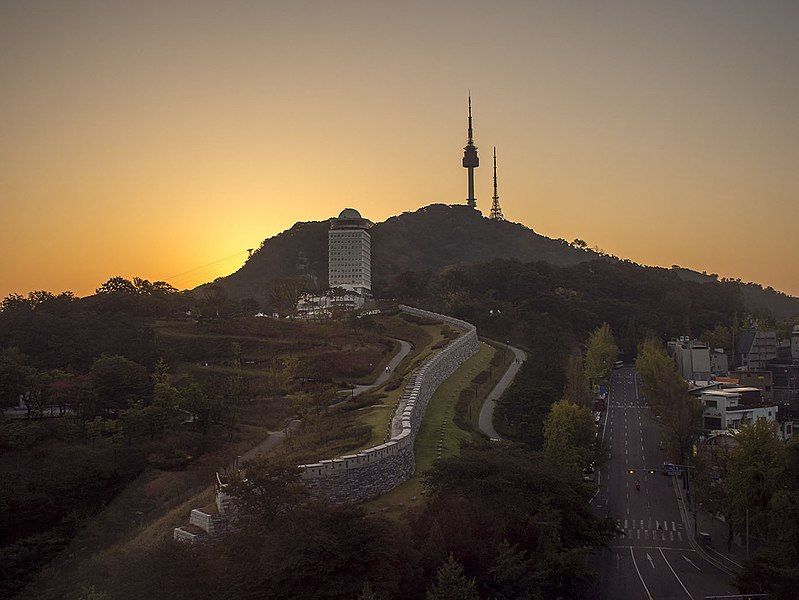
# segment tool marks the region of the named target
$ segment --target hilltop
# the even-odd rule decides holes
[[[411,212],[406,212],[374,225],[370,231],[372,239],[372,276],[374,295],[379,296],[397,274],[407,271],[436,270],[446,266],[485,262],[499,258],[513,258],[523,262],[542,261],[558,266],[573,265],[600,256],[593,251],[572,246],[564,240],[555,240],[541,235],[524,225],[507,221],[495,221],[464,205],[433,204]],[[289,229],[263,242],[261,246],[237,272],[213,282],[224,288],[230,296],[239,298],[251,297],[261,302],[268,300],[274,279],[290,277],[305,277],[310,286],[324,287],[327,283],[327,241],[328,221],[298,222]]]
[[[514,259],[523,263],[540,261],[557,267],[567,267],[596,259],[617,260],[592,250],[580,243],[576,244],[540,235],[525,225],[508,221],[495,221],[464,205],[432,204],[414,211],[403,213],[376,224],[370,230],[372,241],[372,279],[374,295],[378,297],[387,292],[400,274],[410,271],[434,271],[451,266],[485,263],[497,259]],[[327,286],[327,236],[329,221],[296,222],[290,229],[263,241],[260,247],[237,272],[213,281],[233,298],[252,298],[266,306],[274,304],[275,281],[287,278],[301,278],[302,286],[308,289],[321,289]],[[799,316],[799,299],[770,288],[735,280],[747,309],[756,313],[770,312],[777,320]],[[670,269],[681,279],[694,283],[714,284],[720,281],[717,275],[702,273],[675,265]]]

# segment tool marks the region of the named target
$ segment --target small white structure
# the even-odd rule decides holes
[[[324,294],[316,296],[310,294],[306,294],[300,297],[297,304],[297,317],[307,319],[321,319],[331,317],[334,309],[343,310],[360,310],[365,304],[365,297],[357,292],[341,288],[328,289]]]
[[[331,226],[328,236],[329,259],[328,284],[330,288],[341,288],[358,293],[362,296],[371,296],[371,239],[368,231],[373,225],[370,220],[362,218],[357,210],[350,208],[345,208],[340,214],[338,218],[331,220]]]

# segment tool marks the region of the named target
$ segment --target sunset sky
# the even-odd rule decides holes
[[[799,296],[799,2],[644,2],[494,2],[260,1],[45,2],[4,0],[0,6],[0,295],[39,289],[87,294],[112,275],[170,280],[176,287],[190,287],[239,268],[249,248],[302,220],[321,220],[353,205],[374,222],[434,202],[461,203],[466,195],[466,172],[460,165],[466,132],[466,93],[471,88],[481,167],[476,171],[478,208],[487,214],[491,201],[491,145],[498,146],[501,202],[506,216],[550,237],[580,238],[609,252],[644,264],[684,266],[760,282]]]

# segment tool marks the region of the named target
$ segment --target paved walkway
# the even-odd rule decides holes
[[[283,430],[277,431],[270,431],[268,437],[242,455],[238,457],[239,464],[247,462],[259,457],[267,452],[272,448],[285,440],[287,433],[293,430],[300,425],[300,421],[296,419],[292,419]],[[411,344],[403,340],[397,340],[400,344],[400,348],[396,355],[388,363],[389,371],[383,370],[372,384],[356,386],[352,391],[352,396],[357,396],[381,385],[386,382],[393,373],[395,369],[409,353],[411,349]],[[235,461],[229,465],[229,470],[235,469]]]
[[[394,357],[389,362],[387,366],[389,370],[384,369],[372,384],[358,385],[354,387],[351,391],[351,397],[357,396],[376,388],[380,386],[387,381],[397,367],[408,354],[411,349],[411,344],[404,340],[394,339],[401,345],[400,349]],[[344,390],[348,393],[351,390]]]
[[[496,440],[501,439],[494,427],[493,422],[494,411],[496,406],[496,402],[513,380],[526,358],[526,353],[519,349],[499,342],[494,343],[511,350],[514,354],[515,359],[488,395],[480,411],[478,423],[480,431],[491,439]]]

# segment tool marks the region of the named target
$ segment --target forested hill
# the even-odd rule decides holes
[[[514,258],[523,262],[542,261],[555,265],[571,265],[598,257],[593,251],[572,246],[563,240],[555,240],[538,234],[523,225],[506,221],[493,221],[464,205],[433,204],[412,212],[407,212],[376,224],[370,231],[372,238],[372,274],[375,293],[379,295],[397,274],[408,271],[433,270],[450,265],[485,262],[498,258]],[[251,297],[263,303],[269,300],[275,279],[305,275],[311,283],[324,287],[327,283],[327,234],[329,222],[298,222],[292,228],[264,241],[259,249],[237,272],[216,281],[233,297]]]
[[[799,315],[799,298],[786,294],[771,287],[764,287],[759,284],[751,282],[743,282],[738,278],[737,280],[730,280],[739,287],[747,310],[757,314],[763,314],[767,313],[777,319],[786,319],[795,317]],[[672,269],[682,280],[700,283],[712,283],[720,281],[717,274],[702,273],[673,264]],[[722,279],[721,281],[730,281]]]
[[[580,242],[576,244],[543,236],[523,225],[506,221],[493,221],[464,205],[433,204],[411,212],[406,212],[376,224],[370,231],[372,238],[372,269],[373,289],[377,297],[395,292],[397,280],[404,273],[425,271],[434,272],[446,266],[486,263],[496,259],[513,259],[522,263],[539,261],[555,266],[570,266],[600,258],[600,254],[593,251]],[[291,228],[263,242],[261,246],[238,272],[214,281],[235,299],[252,298],[265,307],[293,306],[297,289],[318,290],[327,286],[327,243],[328,221],[297,223]],[[799,315],[799,299],[768,288],[738,280],[732,282],[740,287],[746,310],[759,314],[770,313],[775,319],[785,319]],[[718,277],[676,266],[671,269],[679,278],[691,282],[713,284],[719,282]],[[291,285],[275,285],[276,281],[292,279]]]

